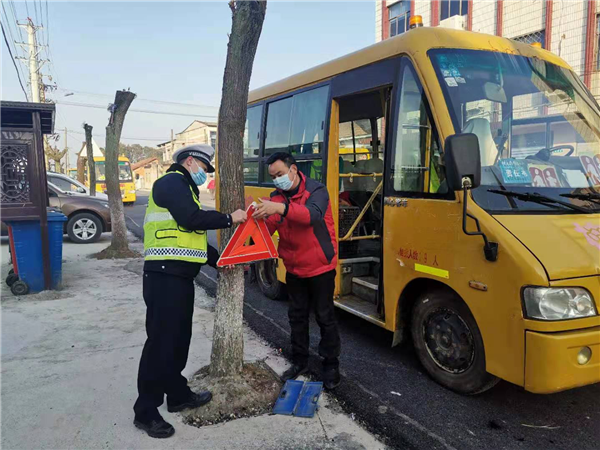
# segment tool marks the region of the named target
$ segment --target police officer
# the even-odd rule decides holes
[[[144,236],[145,258],[143,282],[143,296],[147,307],[146,322],[147,339],[142,352],[138,376],[138,388],[139,396],[134,406],[135,426],[147,432],[151,437],[160,438],[170,437],[174,432],[174,428],[162,418],[157,409],[162,403],[166,393],[168,412],[175,412],[204,405],[212,399],[211,392],[193,393],[181,373],[186,365],[192,331],[192,319],[194,308],[194,280],[204,263],[215,267],[219,256],[216,249],[208,245],[207,230],[228,228],[247,219],[246,211],[238,210],[230,214],[203,210],[200,203],[198,186],[204,184],[208,173],[214,172],[211,162],[215,151],[210,145],[191,145],[178,150],[173,156],[175,163],[154,183],[148,203],[144,224]]]

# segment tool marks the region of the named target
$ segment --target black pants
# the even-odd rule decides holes
[[[187,379],[180,374],[186,366],[192,332],[192,320],[194,308],[194,283],[193,279],[157,272],[144,272],[143,281],[143,297],[147,306],[146,321],[147,339],[144,346],[139,367],[138,380],[138,390],[139,396],[134,406],[134,412],[139,419],[149,419],[156,418],[158,414],[157,408],[163,403],[165,393],[169,404],[180,404],[190,396],[191,392],[187,384]]]
[[[311,309],[314,311],[316,320],[320,328],[321,336],[319,347],[319,354],[323,359],[324,368],[338,367],[339,363],[338,358],[340,354],[340,338],[335,315],[333,300],[336,272],[334,270],[317,276],[308,278],[300,278],[288,273],[285,278],[290,299],[290,303],[288,312],[291,331],[292,354],[294,363],[300,365],[306,365],[309,357],[309,317]]]

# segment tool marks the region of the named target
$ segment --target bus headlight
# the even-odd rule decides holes
[[[597,314],[593,299],[588,291],[582,288],[558,288],[528,287],[523,290],[523,299],[527,318],[542,320],[561,320],[579,318],[593,316]]]

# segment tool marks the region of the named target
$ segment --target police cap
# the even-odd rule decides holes
[[[188,157],[191,156],[203,162],[207,167],[207,172],[210,173],[216,172],[214,168],[211,164],[215,151],[210,145],[206,144],[193,144],[179,149],[173,154],[173,158],[174,162],[179,163],[184,160]]]

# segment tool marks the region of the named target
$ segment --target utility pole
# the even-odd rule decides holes
[[[17,59],[28,60],[29,64],[30,85],[32,102],[38,103],[45,102],[45,89],[40,72],[40,69],[47,60],[38,60],[39,53],[36,35],[37,30],[41,29],[41,26],[35,26],[29,17],[26,24],[16,24],[20,27],[26,30],[28,37],[28,43],[15,42],[27,51],[28,58],[17,57]],[[46,170],[50,169],[49,161],[47,155],[49,145],[48,143],[47,136],[43,136],[43,141],[45,157]]]
[[[28,58],[16,58],[19,59],[29,60],[30,87],[32,96],[32,102],[41,102],[41,94],[44,90],[44,88],[39,70],[46,61],[44,60],[40,61],[38,58],[40,52],[37,44],[36,33],[38,29],[43,28],[40,26],[35,26],[30,18],[26,24],[18,24],[18,26],[26,30],[28,37],[28,43],[23,43],[17,42],[16,44],[20,45],[27,50]]]

